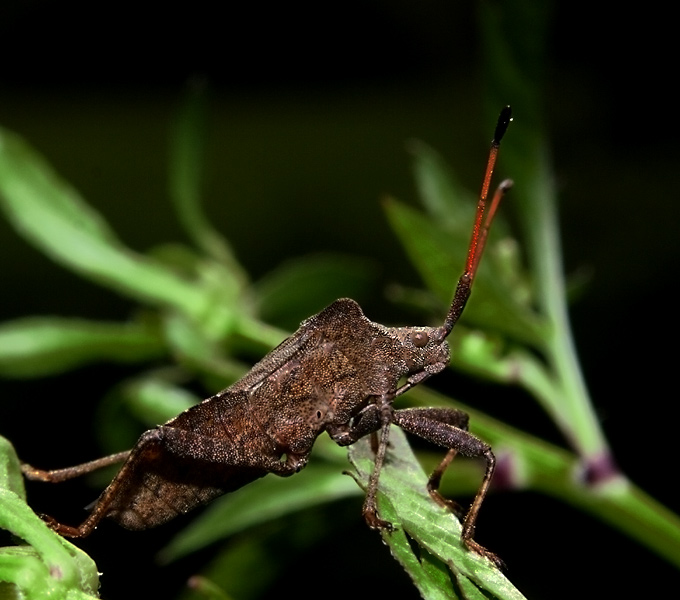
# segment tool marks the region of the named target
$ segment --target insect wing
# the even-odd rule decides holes
[[[144,529],[159,525],[210,501],[217,497],[241,487],[267,474],[270,470],[259,458],[272,452],[271,441],[265,436],[248,436],[248,444],[244,438],[251,424],[247,393],[243,392],[225,392],[211,403],[205,402],[190,408],[162,427],[144,433],[121,470],[99,499],[106,504],[105,515],[129,529]]]

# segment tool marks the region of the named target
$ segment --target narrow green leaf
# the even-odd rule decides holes
[[[57,262],[92,280],[144,302],[173,306],[188,314],[199,316],[205,313],[209,307],[201,289],[153,260],[132,251],[119,242],[100,215],[85,203],[75,191],[58,177],[39,155],[18,136],[0,128],[0,207],[18,232]]]
[[[182,104],[171,137],[171,152],[169,164],[169,190],[179,219],[196,246],[226,267],[229,276],[244,284],[247,280],[247,276],[236,259],[232,249],[226,239],[213,228],[203,211],[201,200],[201,186],[203,174],[204,150],[206,132],[205,117],[206,113],[205,90],[204,82],[194,81],[190,85]]]
[[[426,491],[427,477],[414,455],[402,431],[396,427],[391,429],[388,456],[380,476],[378,502],[380,516],[408,535],[417,545],[444,564],[454,563],[456,569],[449,574],[456,579],[464,578],[493,598],[518,600],[524,597],[490,561],[468,550],[460,540],[461,525],[455,516],[435,503]],[[433,572],[433,561],[429,558],[425,561],[415,555],[406,537],[384,531],[381,536],[407,571],[425,598],[458,598],[452,580],[447,581],[446,589],[441,588],[442,579],[437,569]],[[365,438],[350,447],[350,460],[356,469],[358,481],[366,488],[373,466],[374,457],[369,439]]]
[[[458,279],[463,272],[469,241],[469,234],[462,235],[445,229],[433,219],[395,200],[390,200],[385,207],[391,226],[400,239],[413,264],[418,269],[428,288],[434,292],[444,305],[450,302]],[[543,330],[539,320],[532,310],[528,299],[522,290],[518,291],[513,280],[508,280],[509,265],[507,259],[502,269],[493,268],[493,246],[487,250],[472,292],[474,301],[469,302],[462,319],[477,326],[496,330],[540,348]],[[520,275],[515,273],[512,279],[517,279]]]
[[[421,549],[419,556],[415,555],[403,528],[398,528],[390,534],[389,548],[393,556],[411,577],[414,584],[424,598],[428,600],[454,600],[458,598],[453,589],[451,583],[450,576],[440,570],[432,569],[423,556],[426,552]],[[383,498],[382,505],[386,510],[385,514],[395,514],[395,510],[390,504],[389,499]]]
[[[53,317],[31,317],[0,323],[0,374],[7,377],[38,377],[63,372],[82,365],[100,361],[136,362],[163,355],[165,351],[161,338],[157,333],[141,322],[112,323]]]
[[[428,145],[415,139],[409,145],[409,149],[414,156],[412,167],[419,194],[419,198],[429,215],[444,224],[446,228],[452,231],[457,230],[465,236],[469,236],[469,223],[473,221],[476,197],[460,184],[455,175],[445,162],[442,156]]]
[[[21,597],[41,599],[54,598],[95,599],[99,585],[97,568],[94,562],[80,550],[52,531],[26,504],[21,496],[16,493],[16,484],[11,484],[11,479],[0,475],[0,483],[10,482],[10,487],[0,486],[0,529],[5,529],[29,545],[0,548],[0,579],[22,593]],[[4,438],[0,438],[0,469],[4,465],[17,465],[18,461],[12,447]],[[7,588],[0,585],[0,592],[4,592]]]
[[[453,237],[449,232],[438,226],[429,218],[419,211],[393,199],[389,199],[384,205],[390,224],[402,243],[413,265],[417,268],[427,287],[435,293],[442,303],[450,302],[456,282],[463,271],[468,240],[461,236]]]
[[[5,489],[15,494],[21,499],[25,499],[25,492],[23,476],[21,472],[20,463],[12,445],[6,438],[0,436],[0,489]]]
[[[256,294],[259,299],[259,314],[262,319],[288,329],[295,330],[302,321],[339,297],[361,298],[372,287],[375,280],[375,270],[368,261],[352,257],[327,254],[320,254],[302,257],[282,264],[255,284]]]
[[[360,494],[360,491],[351,479],[341,476],[342,465],[335,462],[331,463],[315,461],[294,477],[284,479],[269,475],[214,502],[163,550],[160,556],[165,563],[174,560],[250,527],[314,506],[343,498]],[[340,450],[342,455],[344,460],[344,451]]]

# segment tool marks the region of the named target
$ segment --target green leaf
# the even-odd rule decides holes
[[[341,475],[342,467],[346,465],[345,452],[327,440],[326,456],[334,456],[333,462],[313,460],[303,471],[291,478],[281,478],[270,475],[223,497],[213,503],[185,529],[173,539],[159,556],[165,562],[172,561],[248,528],[318,505],[343,498],[357,495],[361,492],[350,479]],[[313,455],[319,455],[320,448],[315,447]],[[318,445],[323,446],[323,442],[319,440]]]
[[[449,511],[436,504],[426,491],[427,477],[412,451],[402,431],[397,428],[391,428],[387,459],[379,478],[378,506],[381,518],[391,522],[398,532],[382,532],[383,539],[410,576],[424,598],[461,598],[458,588],[468,587],[483,590],[487,597],[518,600],[524,597],[490,561],[468,550],[460,540],[461,527],[457,518]],[[358,482],[366,489],[374,464],[374,457],[369,438],[364,438],[350,447],[350,459],[355,468]],[[447,566],[449,573],[445,578],[442,564]]]
[[[393,199],[389,199],[384,205],[390,225],[401,241],[413,265],[417,268],[427,287],[432,290],[443,304],[449,303],[453,295],[457,279],[463,271],[467,242],[462,236],[454,237],[435,224],[425,215],[419,211]]]
[[[540,347],[543,331],[540,321],[533,311],[524,289],[515,282],[526,277],[517,271],[517,264],[512,256],[495,255],[493,244],[487,251],[474,284],[472,297],[463,314],[462,321],[501,332],[511,337]],[[457,280],[463,272],[472,224],[470,220],[469,231],[464,235],[448,230],[433,218],[395,200],[391,200],[385,203],[386,212],[393,229],[400,239],[414,265],[420,273],[428,288],[434,292],[444,305],[451,301]],[[501,264],[493,265],[495,259],[502,259]]]
[[[123,323],[113,323],[53,317],[30,317],[6,322],[0,324],[0,374],[7,377],[34,377],[56,374],[87,364],[100,361],[127,362],[137,362],[160,356],[166,352],[160,336],[144,323],[133,322]]]
[[[137,419],[148,427],[154,427],[171,419],[201,401],[202,399],[182,388],[158,376],[151,375],[134,379],[126,383],[121,392],[128,406]]]
[[[16,481],[18,460],[10,443],[0,436],[0,528],[23,540],[27,544],[0,548],[0,597],[18,597],[39,600],[53,598],[63,598],[67,600],[96,599],[99,585],[97,568],[94,562],[79,549],[52,531],[26,504]]]
[[[23,477],[21,472],[20,463],[12,445],[6,438],[0,436],[0,489],[5,489],[15,494],[21,499],[25,499],[25,493]]]
[[[441,155],[429,146],[418,140],[414,140],[408,145],[413,157],[412,167],[420,199],[427,212],[450,231],[456,230],[464,237],[469,237],[470,229],[469,225],[474,217],[476,198],[468,189],[462,186]]]
[[[375,280],[375,269],[368,261],[352,257],[327,254],[319,254],[302,257],[282,264],[254,285],[259,301],[259,313],[262,319],[293,331],[299,326],[300,322],[340,297],[361,297],[372,287]]]
[[[209,306],[202,290],[191,282],[183,279],[162,265],[125,247],[116,237],[101,216],[84,202],[77,192],[59,178],[38,154],[34,151],[18,136],[0,128],[0,207],[18,232],[55,261],[92,280],[144,302],[174,307],[188,314],[199,316],[205,313]]]
[[[204,151],[206,123],[205,82],[193,81],[190,85],[182,104],[171,137],[171,151],[169,165],[169,190],[178,218],[196,246],[226,267],[228,275],[243,284],[248,280],[247,276],[236,259],[232,249],[227,240],[213,228],[203,211],[201,201],[201,185],[203,174]]]

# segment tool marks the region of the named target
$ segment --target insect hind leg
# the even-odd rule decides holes
[[[440,463],[434,470],[430,476],[427,485],[428,494],[439,504],[455,513],[458,517],[462,519],[465,513],[463,509],[458,503],[451,499],[444,497],[439,491],[441,480],[446,470],[458,453],[457,449],[451,448]],[[469,417],[467,413],[455,408],[413,408],[411,409],[403,409],[409,412],[409,419],[430,419],[451,425],[466,432],[468,429]]]
[[[51,483],[57,483],[69,480],[92,472],[99,469],[115,464],[124,462],[128,457],[131,451],[129,450],[107,456],[91,461],[70,467],[52,470],[46,470],[38,469],[26,463],[21,463],[21,469],[26,479]]]
[[[432,408],[395,410],[392,421],[406,431],[450,450],[431,476],[428,485],[428,490],[434,498],[441,497],[446,506],[450,506],[448,501],[441,496],[437,489],[443,473],[457,453],[473,458],[484,458],[486,462],[485,474],[473,501],[463,520],[461,537],[468,548],[488,558],[501,568],[504,564],[497,556],[483,547],[474,540],[475,526],[479,511],[489,488],[495,468],[496,460],[490,446],[467,431],[467,415],[456,409]]]

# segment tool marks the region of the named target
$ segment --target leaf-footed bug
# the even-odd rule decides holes
[[[89,516],[76,528],[46,517],[51,527],[63,536],[87,537],[104,516],[131,530],[140,530],[159,525],[267,474],[289,476],[304,468],[316,438],[325,430],[339,446],[347,446],[369,434],[381,433],[363,508],[364,517],[371,528],[391,528],[390,524],[379,517],[376,504],[378,482],[386,451],[391,423],[449,450],[428,481],[430,495],[443,506],[454,506],[437,491],[441,476],[456,454],[486,459],[486,470],[481,484],[463,522],[462,538],[468,548],[501,565],[500,559],[473,540],[476,520],[493,475],[496,460],[489,446],[467,431],[468,414],[453,408],[415,408],[394,410],[394,399],[445,368],[451,355],[446,339],[460,317],[467,302],[496,209],[512,182],[505,179],[488,202],[490,183],[501,140],[511,120],[510,106],[500,112],[488,159],[463,275],[459,279],[445,322],[439,327],[386,327],[368,320],[355,300],[340,299],[302,323],[299,329],[261,360],[240,381],[161,425],[142,434],[133,449],[69,468],[43,472],[24,463],[22,470],[29,479],[60,482],[124,460],[119,472],[97,500]]]

